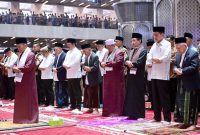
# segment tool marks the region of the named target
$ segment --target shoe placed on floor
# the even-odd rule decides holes
[[[100,114],[99,111],[95,111],[97,110],[93,111],[93,113],[91,114],[98,115]]]
[[[54,111],[54,106],[49,106],[45,107],[45,110],[50,111]]]
[[[146,119],[142,118],[138,118],[137,121],[144,121]]]
[[[88,110],[83,113],[85,114],[89,114],[93,113],[93,110],[91,109]]]
[[[162,121],[158,121],[154,119],[147,122],[160,122]]]
[[[70,108],[67,108],[66,111],[73,111],[75,109]]]
[[[79,109],[73,109],[71,112],[73,113],[77,111]]]
[[[3,106],[3,102],[1,100],[0,102],[0,106]]]
[[[179,124],[177,127],[177,128],[182,129],[186,129],[190,126],[189,125],[183,124]]]
[[[72,113],[78,115],[80,115],[84,113],[78,109],[74,109],[73,111],[72,109]]]
[[[162,124],[165,125],[170,125],[172,123],[167,121],[162,121]]]
[[[63,108],[63,106],[55,106],[55,108]]]
[[[137,118],[131,117],[127,117],[126,120],[137,120]]]
[[[185,130],[188,131],[192,131],[197,129],[196,125],[192,125],[190,126]]]

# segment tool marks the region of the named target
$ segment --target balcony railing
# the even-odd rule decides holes
[[[110,29],[118,29],[118,23],[117,19],[105,18],[100,18],[96,16],[91,17],[83,16],[80,17],[76,16],[78,15],[69,17],[67,14],[62,14],[59,16],[58,16],[55,14],[48,14],[50,15],[43,14],[39,14],[25,15],[22,13],[17,13],[19,14],[13,13],[1,13],[0,16],[0,24],[14,24],[29,25],[33,25],[52,26],[57,26],[72,27],[91,28]]]

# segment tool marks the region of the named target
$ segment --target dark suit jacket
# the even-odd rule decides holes
[[[183,86],[188,90],[193,90],[200,89],[200,80],[198,68],[199,67],[199,63],[198,52],[197,53],[194,49],[188,48],[187,53],[186,51],[185,57],[183,61],[182,68],[182,73],[184,73],[180,76],[178,76],[178,79],[181,79],[183,82]],[[174,67],[180,68],[180,65],[179,67],[181,60],[181,54],[179,53],[177,53],[176,56],[175,64]]]
[[[99,60],[98,56],[94,53],[92,51],[92,53],[89,60],[89,66],[88,64],[88,58],[86,55],[85,60],[84,66],[88,66],[91,68],[91,72],[88,72],[87,74],[89,86],[93,86],[99,83],[100,81],[101,75],[99,67]]]
[[[59,58],[58,63],[57,62],[58,57],[59,56],[56,56],[54,62],[53,67],[57,69],[58,73],[57,71],[57,76],[59,81],[63,81],[66,80],[66,70],[63,66],[63,63],[65,59],[66,54],[63,52],[62,52]],[[56,62],[57,64],[56,66]]]

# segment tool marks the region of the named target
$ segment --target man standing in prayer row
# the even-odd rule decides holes
[[[199,67],[199,63],[198,52],[191,48],[187,46],[186,42],[186,38],[182,37],[175,39],[176,47],[177,51],[176,55],[176,59],[174,67],[174,71],[178,77],[178,86],[176,99],[175,114],[174,113],[175,121],[179,122],[184,124],[179,128],[188,128],[185,130],[195,130],[196,128],[198,117],[198,101],[200,85],[200,81],[198,69]]]
[[[109,53],[107,59],[106,57],[106,61],[102,62],[101,65],[104,69],[105,68],[106,73],[105,73],[103,81],[103,104],[104,102],[103,109],[103,116],[118,116],[122,115],[123,111],[124,101],[125,93],[124,66],[124,52],[121,51],[117,48],[115,48],[115,43],[114,39],[109,39],[105,41],[106,47],[108,49]]]
[[[101,74],[100,75],[99,64],[99,60],[97,55],[93,52],[92,51],[90,44],[83,44],[85,45],[81,45],[82,50],[85,55],[85,63],[83,64],[83,68],[86,72],[86,76],[85,83],[86,84],[85,89],[85,94],[83,94],[87,96],[83,97],[87,99],[84,99],[86,107],[90,109],[85,113],[90,113],[99,114],[98,107],[99,109],[99,95],[98,88],[100,80]],[[95,111],[93,110],[94,108],[95,110]]]
[[[82,94],[81,91],[80,83],[82,75],[81,72],[81,58],[82,54],[80,50],[76,47],[76,40],[71,38],[67,39],[67,46],[69,49],[69,50],[66,55],[66,57],[63,63],[63,65],[67,71],[67,73],[68,87],[70,99],[72,113],[78,114],[82,114],[81,109]]]
[[[194,49],[196,52],[197,50],[197,48],[195,47],[198,47],[193,44],[193,35],[190,33],[186,33],[188,32],[184,33],[184,37],[186,38],[186,42],[188,47]]]
[[[97,55],[99,59],[99,63],[100,63],[104,61],[106,56],[108,55],[108,51],[105,47],[105,44],[103,40],[100,40],[96,42],[96,47],[98,51],[96,52],[96,56]],[[101,77],[99,85],[99,94],[100,104],[103,104],[103,78],[105,71],[105,69],[100,66],[102,65],[99,65],[99,66],[101,73]]]
[[[59,43],[56,43],[54,48],[55,52],[55,58],[53,66],[54,77],[55,85],[56,100],[56,104],[57,108],[61,108],[65,106],[67,106],[69,105],[68,96],[67,86],[66,75],[66,71],[64,67],[63,68],[63,63],[65,59],[66,55],[63,50],[63,44]]]
[[[8,57],[7,62],[6,60],[5,67],[6,68],[8,75],[7,73],[8,77],[8,86],[7,93],[8,99],[12,100],[14,99],[15,91],[15,85],[14,80],[15,74],[13,73],[13,69],[12,69],[16,62],[18,58],[18,56],[13,52],[12,51],[10,48],[8,48],[4,50],[5,55]]]
[[[123,52],[124,52],[124,58],[125,60],[128,59],[127,49],[125,48],[123,42],[124,42],[124,38],[120,36],[116,36],[115,40],[116,44],[116,47]]]
[[[175,37],[172,35],[168,35],[170,36],[167,36],[166,40],[168,40],[171,44],[171,55],[170,70],[170,80],[169,84],[170,98],[171,112],[174,112],[175,102],[176,97],[177,85],[177,79],[176,75],[173,70],[175,60],[176,52],[175,41]]]
[[[15,67],[13,67],[13,70],[16,74],[15,79],[14,79],[16,83],[15,94],[14,113],[13,123],[23,124],[26,124],[37,123],[39,118],[38,104],[37,89],[35,73],[35,66],[36,66],[34,53],[32,53],[30,48],[27,45],[27,39],[25,38],[16,38],[16,45],[18,49],[21,54],[18,59]]]
[[[161,110],[163,110],[164,117],[164,121],[163,124],[170,124],[171,120],[170,100],[168,87],[169,83],[169,73],[170,69],[171,53],[171,46],[170,42],[166,41],[164,37],[165,28],[163,27],[154,27],[153,30],[153,34],[155,42],[151,49],[150,50],[147,60],[148,60],[146,64],[149,68],[152,68],[151,72],[152,86],[153,103],[154,111],[154,121],[159,122],[161,121]]]
[[[51,48],[48,46],[46,46],[40,49],[40,50],[44,58],[43,59],[43,60],[38,69],[41,70],[41,83],[43,84],[42,86],[43,92],[44,90],[45,104],[46,106],[50,106],[48,105],[54,106],[54,99],[53,82],[53,73],[52,71],[55,57],[51,53]]]
[[[124,109],[124,114],[126,117],[127,115],[129,120],[136,120],[140,118],[145,118],[145,103],[144,99],[145,91],[145,81],[144,77],[145,73],[145,66],[146,62],[147,52],[142,44],[142,35],[139,33],[133,33],[132,36],[132,44],[133,50],[131,50],[128,61],[127,59],[125,63],[125,64],[128,68],[126,84],[126,93]]]
[[[35,54],[36,68],[35,67],[36,81],[37,85],[38,101],[39,105],[44,105],[45,103],[45,101],[44,92],[42,88],[41,77],[41,72],[42,71],[38,70],[39,65],[40,65],[43,59],[43,57],[41,53],[40,54],[40,49],[41,47],[39,43],[34,43],[33,46],[32,50]]]

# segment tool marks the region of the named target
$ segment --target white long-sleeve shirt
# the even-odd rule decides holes
[[[170,63],[171,57],[171,46],[170,42],[166,41],[168,40],[163,39],[160,43],[154,43],[151,49],[150,50],[149,54],[147,55],[147,59],[146,64],[148,65],[152,65],[151,74],[151,79],[165,80],[169,80]],[[157,58],[161,60],[163,62],[159,64],[156,63],[153,63],[152,60],[153,58]]]
[[[80,49],[79,51],[76,47],[74,48],[73,49],[68,51],[66,55],[65,59],[63,63],[63,66],[71,67],[67,70],[67,79],[80,78],[82,77],[81,70],[81,59],[82,55]]]
[[[53,77],[54,81],[59,81],[57,76],[57,72],[53,72]],[[53,68],[56,68],[60,57],[62,53],[62,51],[59,55],[58,53],[58,57],[56,63],[56,67]]]
[[[53,79],[53,72],[52,72],[54,60],[56,58],[51,54],[50,53],[47,57],[43,57],[43,60],[40,65],[39,68],[44,68],[44,70],[41,70],[41,79]]]
[[[14,77],[15,75],[15,73],[13,73],[13,69],[12,69],[18,58],[18,56],[14,53],[13,52],[9,58],[8,56],[7,62],[6,60],[5,67],[9,68],[8,69],[8,77]]]
[[[151,81],[151,72],[152,68],[146,67],[147,75],[147,80],[150,81]],[[149,63],[149,58],[148,60],[149,56],[148,58],[149,53],[148,52],[147,57],[146,63]]]
[[[106,56],[104,55],[108,54],[108,50],[105,48],[104,47],[101,51],[97,51],[96,54],[99,58],[99,62],[101,63]],[[101,73],[101,76],[103,76],[105,72],[104,68],[103,68],[99,65]]]
[[[83,59],[80,61],[85,62],[85,56],[86,58],[85,54],[83,54],[81,59]],[[82,76],[85,76],[86,75],[86,71],[82,69]]]

